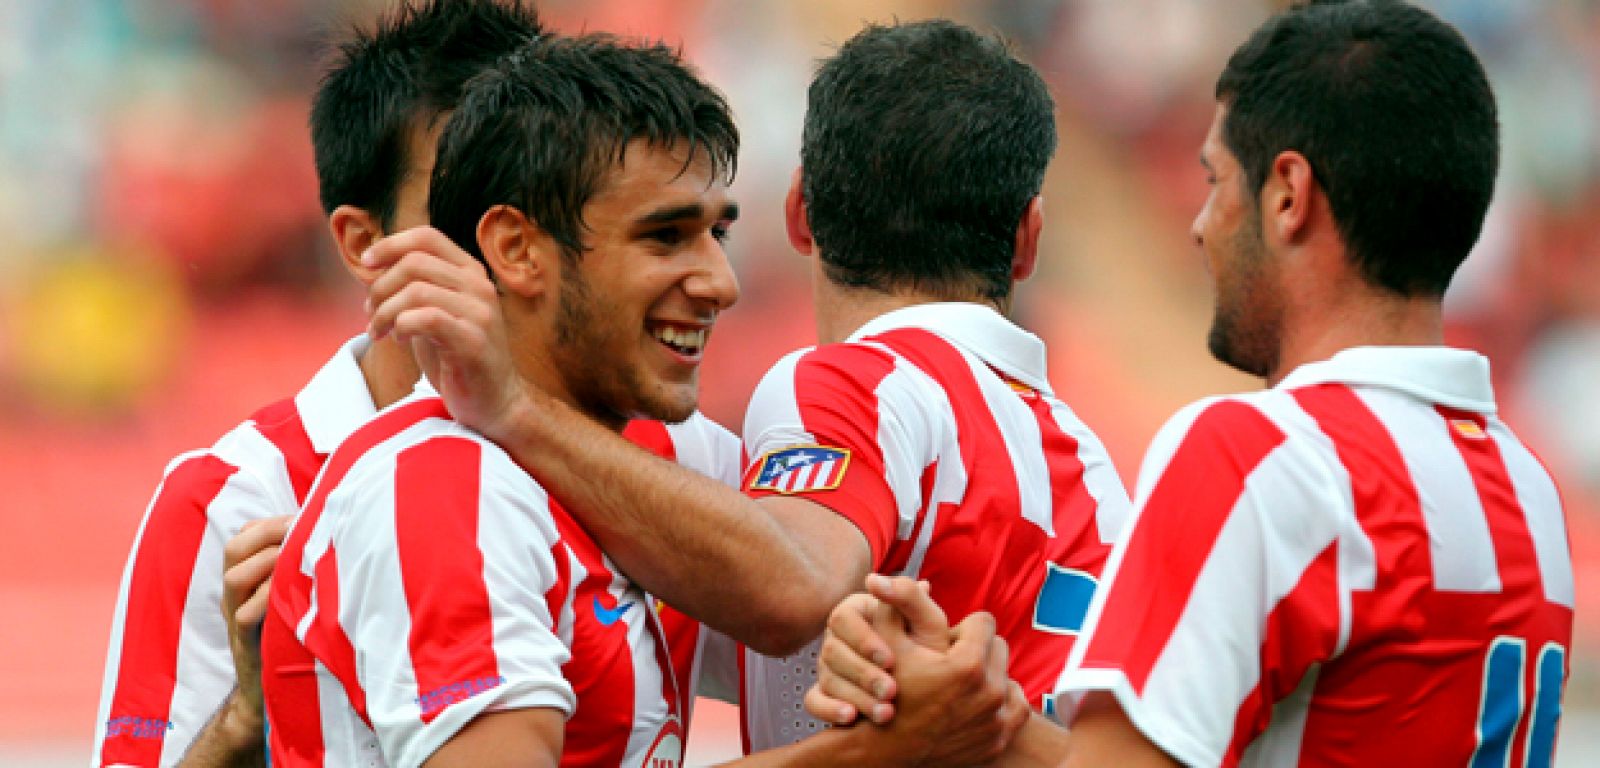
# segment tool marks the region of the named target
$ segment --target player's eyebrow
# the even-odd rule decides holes
[[[637,221],[641,224],[667,224],[685,219],[699,219],[706,218],[706,207],[700,203],[683,203],[683,205],[674,205],[651,211]],[[739,203],[729,203],[722,207],[722,216],[718,216],[718,221],[732,221],[739,218]]]
[[[665,224],[687,219],[692,220],[702,219],[706,213],[706,207],[699,202],[694,202],[657,209],[640,218],[639,223],[647,225],[652,224]],[[723,207],[719,220],[736,220],[739,215],[738,205],[730,202]]]
[[[1211,172],[1214,170],[1208,161],[1203,151],[1199,154],[1199,163],[1206,171]]]

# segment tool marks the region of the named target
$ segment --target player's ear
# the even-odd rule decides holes
[[[1038,248],[1044,220],[1042,195],[1036,195],[1029,200],[1019,221],[1015,237],[1011,276],[1013,281],[1025,280],[1032,275],[1036,267]]]
[[[1313,212],[1312,197],[1322,192],[1309,162],[1300,152],[1289,150],[1280,153],[1270,165],[1259,196],[1263,223],[1270,228],[1278,241],[1292,243],[1301,240],[1308,231],[1306,226]]]
[[[328,220],[330,231],[338,248],[341,261],[347,271],[364,285],[370,285],[380,271],[363,266],[360,262],[360,256],[386,234],[377,216],[366,210],[352,205],[340,205],[330,214]]]
[[[489,209],[480,219],[476,234],[484,259],[495,282],[506,290],[529,298],[544,293],[550,276],[559,274],[555,260],[560,258],[559,244],[519,210],[509,205],[498,205]]]
[[[802,185],[802,169],[797,168],[792,175],[791,184],[785,200],[785,222],[789,241],[798,253],[809,256],[814,253],[815,247],[807,214]]]

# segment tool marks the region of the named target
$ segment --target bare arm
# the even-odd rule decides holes
[[[546,708],[531,708],[481,714],[470,721],[466,726],[431,755],[422,765],[426,768],[554,768],[558,765],[563,744],[564,715],[560,711]]]
[[[420,227],[383,239],[364,258],[369,266],[389,268],[372,286],[372,331],[375,337],[392,332],[409,341],[430,381],[439,389],[454,417],[492,439],[566,504],[628,576],[673,606],[765,654],[792,653],[821,632],[830,609],[859,583],[871,565],[866,537],[848,521],[819,504],[789,497],[755,501],[709,478],[647,453],[597,422],[529,385],[513,372],[494,288],[478,263],[435,230]]]
[[[223,602],[221,608],[226,622],[238,683],[215,715],[206,724],[179,764],[181,768],[208,768],[212,766],[259,766],[265,764],[262,696],[260,678],[259,630],[265,613],[273,568],[292,516],[281,516],[246,523],[238,534],[224,547]]]
[[[1131,768],[1171,768],[1180,765],[1152,742],[1134,726],[1112,694],[1105,692],[1091,692],[1085,696],[1074,717],[1072,729],[1072,748],[1067,761],[1062,764],[1063,768],[1080,768],[1086,766],[1116,765]]]

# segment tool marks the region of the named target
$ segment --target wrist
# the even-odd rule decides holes
[[[221,713],[221,730],[231,747],[236,751],[259,749],[264,743],[265,738],[264,717],[260,709],[247,701],[236,689],[230,696]]]

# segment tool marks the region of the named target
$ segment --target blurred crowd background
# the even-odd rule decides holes
[[[362,294],[336,263],[318,203],[306,119],[329,35],[379,14],[389,0],[5,0],[0,7],[0,617],[0,763],[16,765],[34,755],[86,756],[115,589],[139,518],[167,460],[182,450],[204,446],[259,405],[292,394],[343,340],[363,327]],[[1125,478],[1132,481],[1144,443],[1172,410],[1198,396],[1258,386],[1210,360],[1202,342],[1210,311],[1210,280],[1186,232],[1206,193],[1196,154],[1212,112],[1212,83],[1230,50],[1279,3],[1261,0],[543,0],[541,10],[557,31],[609,30],[675,41],[734,105],[745,139],[735,191],[746,212],[728,247],[743,281],[743,301],[719,323],[707,365],[704,410],[737,431],[753,383],[776,357],[813,339],[804,265],[782,237],[781,200],[797,161],[806,86],[815,62],[869,21],[949,16],[1005,34],[1045,74],[1057,97],[1061,147],[1048,181],[1043,273],[1020,288],[1018,317],[1051,343],[1053,377],[1064,398],[1105,437]],[[1562,478],[1578,568],[1579,616],[1563,743],[1595,738],[1573,718],[1600,706],[1600,263],[1600,4],[1590,0],[1438,0],[1426,3],[1459,26],[1483,57],[1500,99],[1504,146],[1501,178],[1483,239],[1446,300],[1451,341],[1488,353],[1508,416]]]

